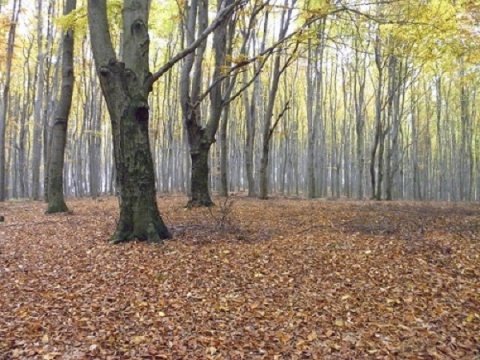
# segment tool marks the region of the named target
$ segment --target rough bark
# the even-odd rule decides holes
[[[149,116],[148,95],[152,88],[148,85],[151,76],[148,65],[149,44],[148,25],[149,0],[137,1],[125,0],[123,15],[123,46],[124,62],[117,60],[112,44],[108,28],[105,0],[89,0],[88,15],[93,54],[102,89],[111,119],[117,186],[119,194],[120,218],[111,242],[116,243],[136,239],[157,242],[172,237],[161,217],[157,205],[153,161],[149,145],[148,126]]]
[[[208,158],[210,146],[203,146],[205,147],[200,147],[195,151],[191,151],[192,170],[191,179],[191,198],[186,207],[203,207],[201,206],[209,207],[213,205],[209,192],[208,181],[209,173]]]
[[[73,54],[74,48],[74,35],[72,29],[68,29],[63,36],[62,45],[63,49],[62,60],[62,85],[60,99],[56,112],[51,132],[51,142],[49,154],[48,169],[48,204],[47,213],[67,212],[68,208],[64,200],[63,181],[64,159],[68,121],[72,100],[74,80]],[[68,14],[76,8],[76,0],[67,0],[64,13]]]

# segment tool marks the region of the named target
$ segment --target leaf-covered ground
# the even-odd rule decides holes
[[[266,201],[237,197],[212,209],[183,209],[186,198],[173,196],[159,199],[162,212],[175,237],[161,246],[137,242],[113,246],[106,242],[113,232],[118,208],[115,198],[68,201],[73,213],[65,215],[44,215],[45,205],[39,202],[8,202],[0,205],[0,214],[6,217],[0,224],[0,359],[11,359],[367,359],[480,359],[480,204],[464,204],[396,202],[311,201],[295,199],[275,199]]]

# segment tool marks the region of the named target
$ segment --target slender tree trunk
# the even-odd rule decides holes
[[[16,32],[16,28],[21,8],[21,0],[14,0],[12,13],[8,35],[7,48],[5,80],[0,107],[0,201],[4,201],[7,195],[6,188],[6,123],[9,105],[11,73]]]
[[[74,80],[73,58],[74,44],[74,37],[73,30],[70,29],[64,32],[62,44],[63,49],[62,60],[62,86],[60,98],[56,111],[52,128],[51,139],[50,158],[48,162],[48,204],[47,213],[67,212],[68,208],[64,200],[63,182],[64,158],[68,121],[72,100]],[[68,14],[74,10],[76,6],[76,0],[68,0],[66,1],[64,14]]]
[[[279,85],[279,81],[281,76],[289,65],[291,58],[287,59],[283,65],[280,64],[281,58],[281,54],[276,54],[273,61],[273,67],[272,76],[265,115],[262,139],[263,139],[262,149],[259,173],[259,182],[260,186],[259,193],[259,199],[268,199],[269,179],[268,167],[269,163],[270,141],[276,126],[288,107],[288,102],[286,103],[282,112],[278,117],[276,121],[272,124],[272,120],[274,113],[274,106]],[[282,10],[280,30],[278,39],[284,38],[287,32],[292,13],[292,8],[289,7],[286,0],[284,10]]]
[[[45,88],[45,103],[43,119],[44,119],[43,130],[43,154],[44,166],[43,177],[44,201],[48,203],[48,183],[49,153],[51,145],[51,140],[50,136],[53,123],[55,104],[54,106],[57,93],[59,78],[59,66],[54,66],[53,61],[53,57],[61,58],[62,47],[59,45],[58,53],[54,56],[53,52],[54,34],[53,19],[58,16],[55,10],[57,6],[51,1],[48,5],[47,32],[46,38],[47,38],[46,50],[45,73],[46,71]]]
[[[315,80],[320,81],[316,78],[314,69],[316,65],[315,63],[318,56],[318,46],[315,47],[315,59],[313,59],[311,47],[312,49],[312,40],[308,38],[307,59],[307,106],[306,104],[308,134],[307,145],[307,198],[314,198],[316,193],[315,164],[315,146],[317,139],[314,123],[314,98]]]
[[[228,159],[229,155],[228,140],[227,132],[228,128],[228,121],[229,111],[230,107],[228,105],[224,110],[221,122],[220,131],[220,192],[220,196],[227,197],[229,192],[228,179]]]
[[[246,120],[245,148],[244,152],[245,156],[245,169],[247,181],[248,195],[250,197],[256,196],[256,187],[254,174],[255,172],[255,148],[256,126],[258,118],[258,110],[256,103],[260,98],[261,81],[259,77],[256,77],[253,84],[253,87],[250,100],[248,92],[247,90],[243,95],[245,108]],[[264,52],[265,46],[266,30],[264,33],[260,47],[260,52]],[[252,48],[255,49],[256,41],[257,39],[255,30],[251,38]],[[245,87],[248,83],[247,76],[247,72],[244,72],[243,77],[243,83]],[[267,12],[264,25],[264,31],[268,24],[268,12]],[[255,74],[259,71],[259,66],[255,62],[254,69]]]
[[[444,155],[445,151],[444,146],[443,132],[442,119],[442,103],[443,99],[442,82],[442,76],[438,74],[435,82],[436,90],[436,125],[437,145],[438,159],[444,160]],[[438,169],[439,183],[438,200],[446,200],[446,188],[445,173],[442,169]]]
[[[372,148],[371,154],[370,169],[371,183],[372,199],[377,200],[381,199],[381,194],[383,175],[383,165],[384,143],[384,133],[382,117],[383,109],[382,103],[384,82],[383,79],[383,72],[384,66],[381,53],[381,46],[379,37],[377,36],[375,47],[375,61],[378,74],[378,78],[375,99],[375,129],[374,142]]]
[[[459,166],[460,166],[459,182],[460,194],[460,200],[465,201],[471,201],[471,185],[472,181],[471,174],[471,164],[469,164],[471,159],[470,155],[471,147],[471,131],[472,131],[470,123],[471,122],[469,108],[470,107],[469,100],[470,92],[466,83],[465,70],[465,65],[462,59],[461,61],[460,78],[460,102],[461,138]]]
[[[45,80],[45,55],[43,41],[43,0],[38,0],[37,37],[37,49],[38,53],[37,60],[37,74],[36,78],[37,86],[37,92],[34,107],[33,145],[32,164],[32,198],[35,200],[39,200],[41,191],[40,186],[40,173],[42,154],[42,132],[45,120],[43,117]]]
[[[254,171],[254,156],[255,134],[256,127],[255,126],[256,113],[255,100],[255,95],[252,95],[252,102],[249,101],[249,95],[246,91],[243,96],[246,116],[246,120],[245,151],[245,168],[247,181],[248,195],[249,197],[256,196],[255,186]],[[254,83],[253,94],[257,92],[258,86],[257,84],[260,80],[257,78]],[[245,71],[244,76],[244,82],[246,85],[246,77],[247,75]]]
[[[354,87],[355,120],[356,142],[356,146],[355,150],[356,154],[356,165],[357,187],[356,198],[360,200],[364,198],[364,178],[365,156],[364,150],[365,134],[365,97],[366,71],[365,67],[361,68],[361,65],[365,66],[366,61],[366,52],[362,61],[360,64],[360,58],[358,50],[355,50],[355,56]]]

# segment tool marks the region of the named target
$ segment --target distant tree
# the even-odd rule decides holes
[[[289,106],[288,101],[284,104],[282,110],[273,123],[272,122],[274,115],[274,107],[277,96],[280,78],[287,68],[291,64],[294,57],[290,55],[285,62],[281,65],[281,54],[280,52],[275,55],[273,62],[272,76],[270,81],[266,108],[264,116],[264,121],[262,135],[262,141],[263,139],[261,158],[259,173],[259,198],[264,199],[268,199],[269,185],[269,181],[268,166],[270,158],[270,153],[271,140],[275,129],[281,119]],[[278,39],[279,42],[286,38],[296,0],[289,6],[288,0],[285,0],[282,12]],[[296,53],[298,46],[297,42],[293,53]]]
[[[5,140],[6,136],[6,123],[9,104],[10,90],[10,85],[12,74],[12,64],[16,33],[16,27],[18,23],[21,6],[21,0],[14,0],[12,15],[10,21],[7,42],[5,69],[5,77],[3,89],[0,105],[0,201],[4,201],[6,197],[6,158],[5,149],[6,145]]]
[[[199,47],[196,54],[192,53],[187,56],[182,68],[180,89],[183,115],[189,145],[191,161],[191,181],[190,198],[187,207],[209,206],[213,205],[209,189],[209,167],[208,163],[211,146],[216,142],[216,135],[219,128],[222,113],[229,103],[229,97],[236,75],[231,78],[226,76],[226,72],[230,69],[232,53],[232,41],[235,30],[236,20],[231,13],[224,23],[217,28],[213,34],[214,69],[210,79],[202,72],[202,67],[206,46]],[[187,46],[194,41],[195,30],[202,33],[207,25],[208,1],[200,1],[194,0],[187,4],[186,37]],[[224,116],[221,132],[221,145],[224,175],[222,195],[226,195],[226,135],[227,117]],[[210,95],[210,112],[203,126],[200,104],[206,95]],[[217,2],[217,10],[231,6],[233,0],[226,0]],[[211,85],[203,94],[201,84],[207,79]],[[227,61],[227,55],[231,59]]]

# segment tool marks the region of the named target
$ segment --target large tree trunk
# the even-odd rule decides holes
[[[62,87],[60,100],[56,112],[52,128],[48,167],[48,204],[47,213],[68,212],[68,208],[64,200],[63,187],[64,156],[65,150],[68,119],[70,111],[72,100],[74,80],[73,57],[74,45],[74,35],[72,29],[65,31],[63,38],[62,73]],[[64,13],[68,14],[76,8],[76,0],[67,0]]]
[[[111,118],[114,131],[114,147],[117,176],[117,184],[119,188],[120,206],[120,218],[114,238],[115,242],[137,238],[141,240],[157,241],[171,237],[160,216],[157,206],[153,163],[149,145],[148,128],[148,107],[146,99],[127,99],[123,106],[123,115],[118,119]],[[122,104],[117,101],[112,101],[118,108],[122,108]],[[126,73],[120,76],[126,78]]]
[[[124,30],[123,35],[123,45],[124,62],[117,61],[108,29],[105,0],[89,0],[88,14],[93,53],[102,89],[111,119],[117,184],[120,204],[120,217],[112,241],[114,243],[136,239],[158,242],[171,236],[160,215],[157,205],[153,161],[149,145],[148,124],[149,118],[148,95],[151,90],[148,60],[149,47],[148,22],[149,0],[135,1],[125,0],[123,15]]]
[[[120,218],[118,222],[116,231],[112,239],[114,243],[134,239],[147,240],[157,242],[171,236],[160,215],[157,205],[153,162],[149,144],[148,127],[149,112],[147,99],[139,90],[135,95],[135,89],[132,85],[129,90],[120,88],[119,84],[125,84],[131,81],[132,74],[123,63],[111,60],[107,66],[102,66],[100,73],[100,78],[111,118],[115,164],[120,206]]]

